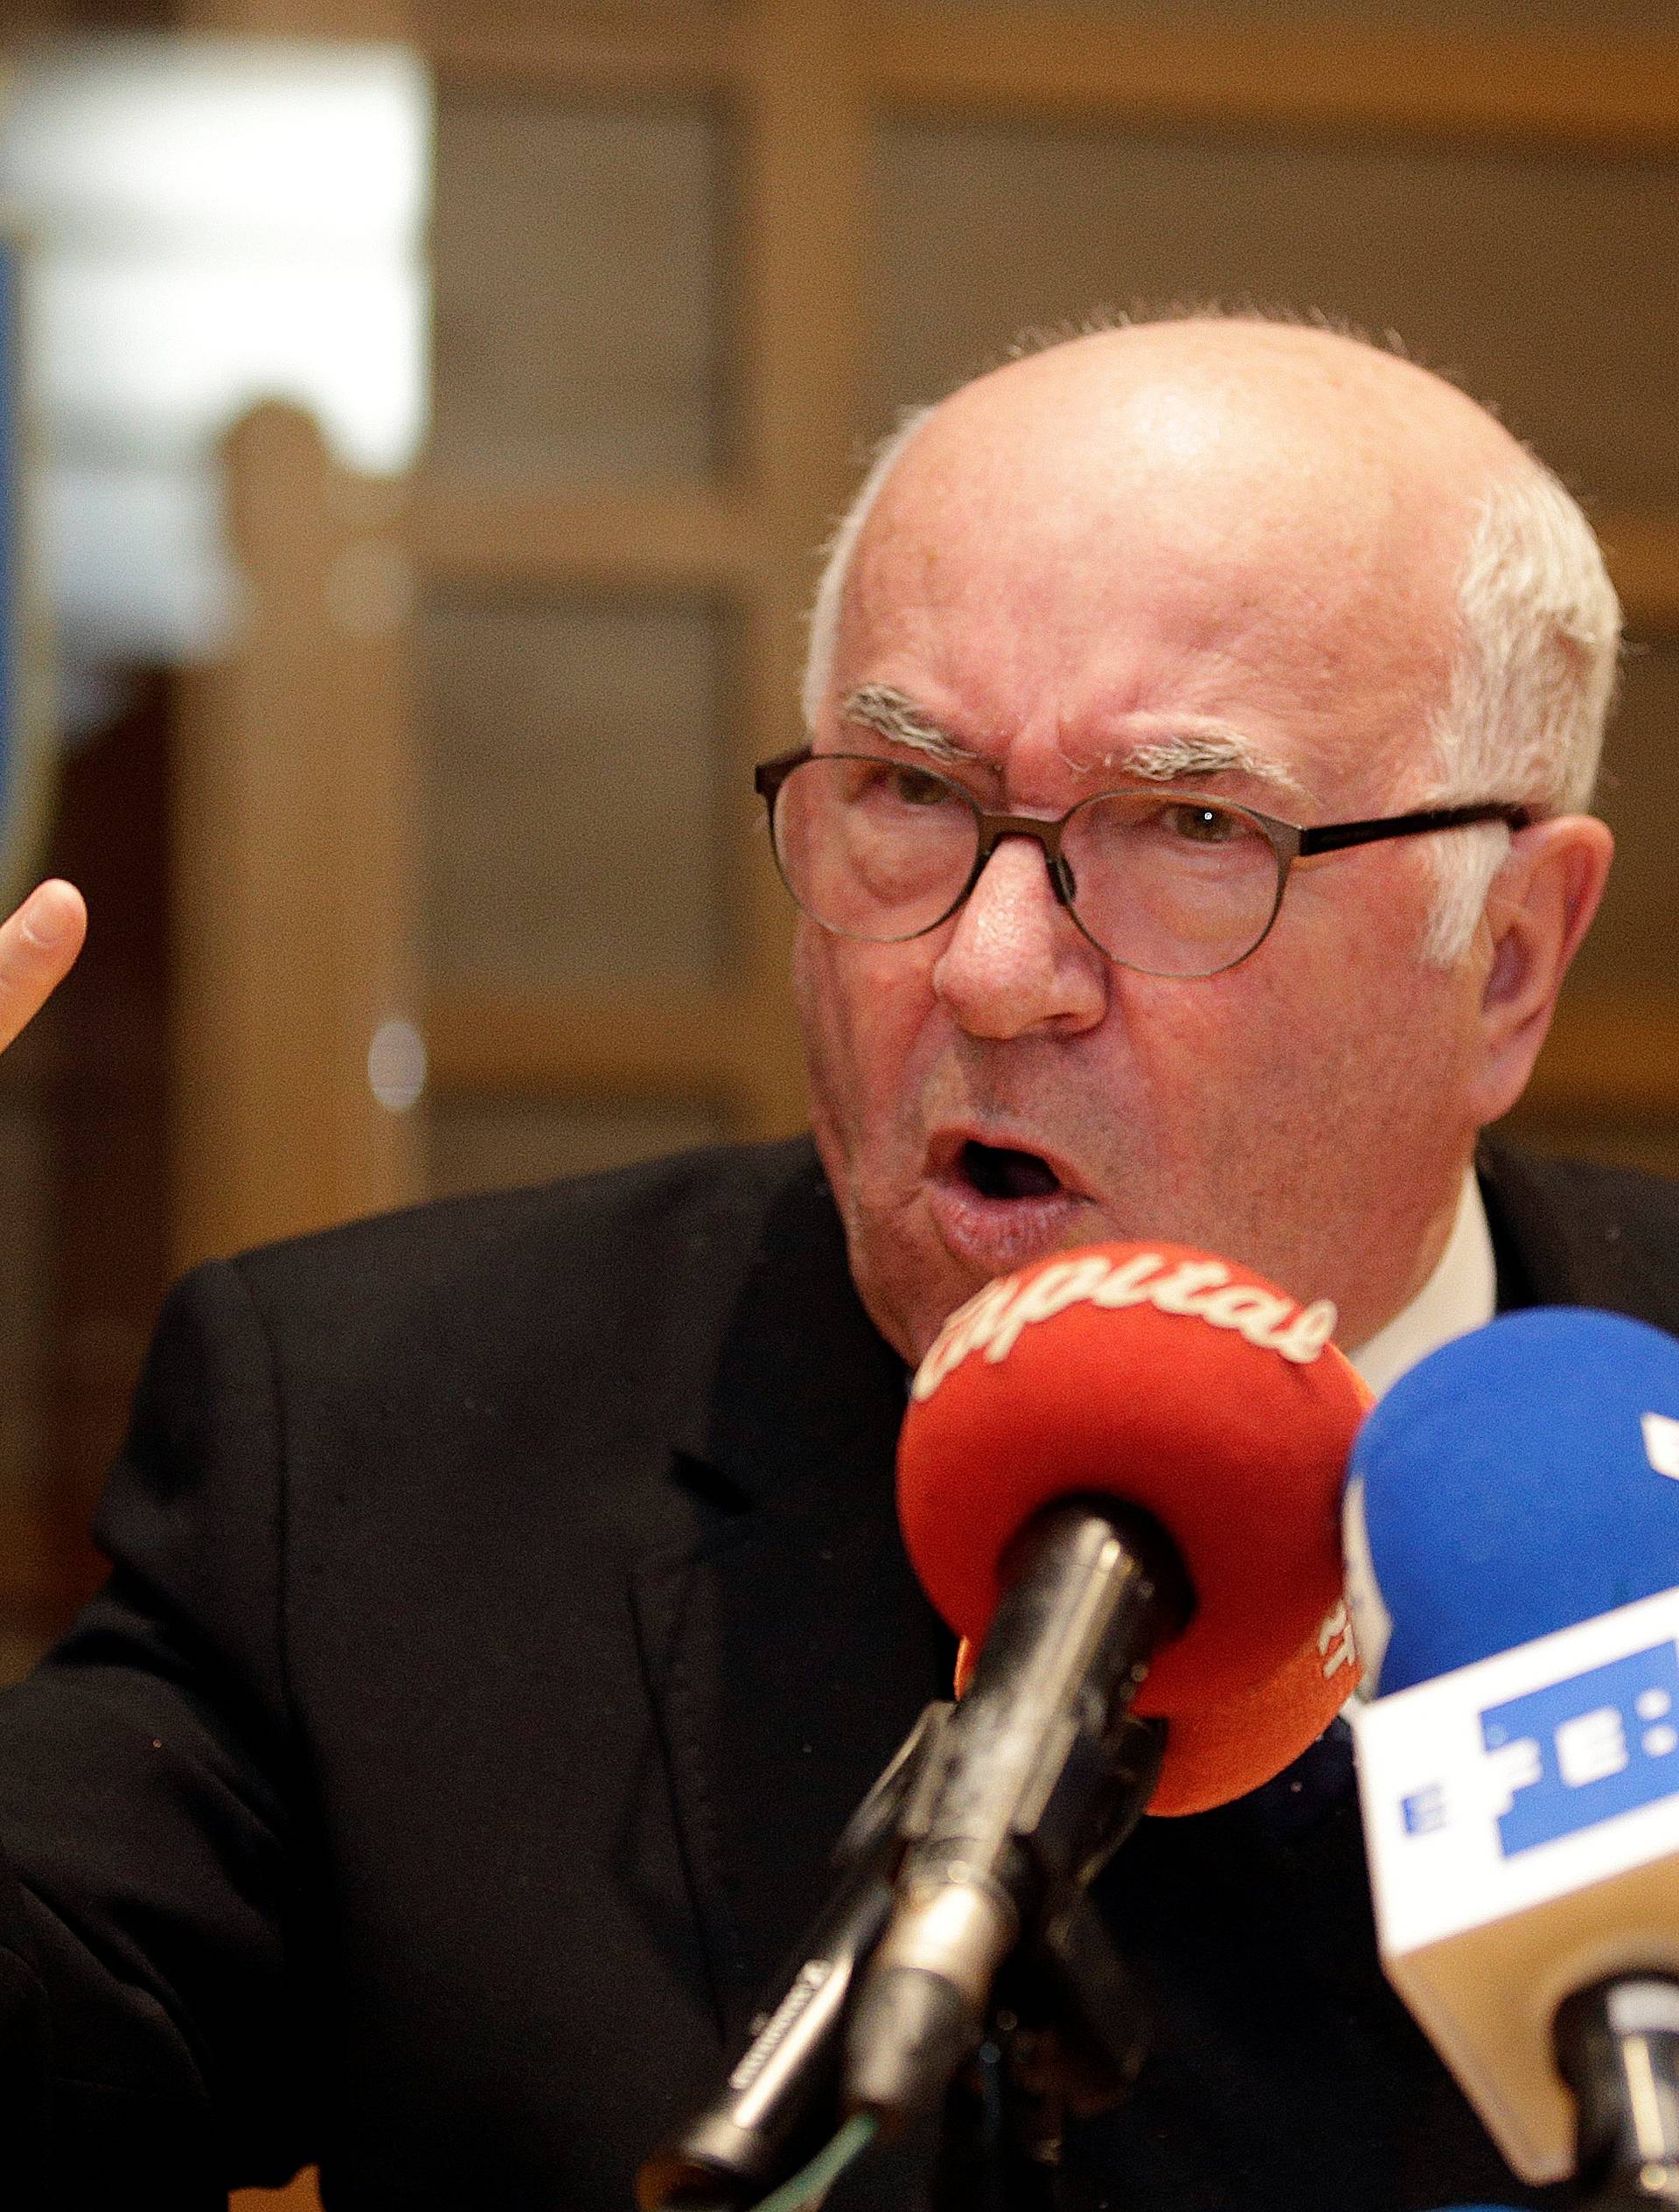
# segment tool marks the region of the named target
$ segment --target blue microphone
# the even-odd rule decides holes
[[[1369,1418],[1353,1455],[1345,1515],[1349,1587],[1367,1677],[1380,1692],[1355,1718],[1361,1791],[1385,1968],[1515,2169],[1529,2182],[1555,2181],[1573,2170],[1637,2194],[1617,2201],[1679,2207],[1679,1342],[1647,1325],[1606,1313],[1540,1309],[1509,1315],[1445,1347],[1404,1377]]]
[[[1376,1586],[1394,1627],[1384,1653],[1369,1649],[1382,1631],[1359,1637],[1366,1669],[1385,1695],[1679,1584],[1679,1343],[1661,1330],[1620,1315],[1580,1309],[1537,1308],[1509,1315],[1441,1349],[1401,1378],[1365,1421],[1352,1461]]]

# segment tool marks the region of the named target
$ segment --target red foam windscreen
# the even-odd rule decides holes
[[[1114,1495],[1152,1513],[1177,1544],[1196,1594],[1196,1613],[1184,1634],[1156,1657],[1136,1707],[1169,1719],[1167,1758],[1153,1811],[1189,1812],[1241,1794],[1279,1771],[1327,1726],[1357,1678],[1341,1604],[1340,1502],[1347,1461],[1369,1395],[1328,1339],[1334,1315],[1326,1305],[1304,1308],[1250,1271],[1179,1246],[1110,1245],[1055,1257],[989,1286],[951,1318],[919,1369],[899,1446],[899,1511],[911,1562],[933,1602],[958,1634],[980,1645],[999,1597],[998,1565],[1013,1536],[1044,1504],[1076,1492]]]

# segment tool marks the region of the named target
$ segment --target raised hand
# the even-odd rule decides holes
[[[0,925],[0,1049],[6,1047],[35,1014],[73,965],[86,936],[87,913],[80,894],[66,882],[53,878],[39,885],[11,916]]]

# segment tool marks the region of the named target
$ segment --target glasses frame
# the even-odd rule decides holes
[[[1264,925],[1251,946],[1221,967],[1192,973],[1181,980],[1226,972],[1258,950],[1276,922],[1294,862],[1380,841],[1497,821],[1516,831],[1530,826],[1538,815],[1527,806],[1499,801],[1464,803],[1349,822],[1302,827],[1242,803],[1172,785],[1124,785],[1085,796],[1056,818],[1026,816],[986,809],[961,783],[917,761],[899,763],[872,753],[821,753],[807,744],[756,765],[753,787],[765,803],[772,850],[785,884],[775,831],[775,806],[783,788],[795,771],[818,757],[910,767],[949,790],[967,806],[976,822],[977,843],[974,862],[963,888],[937,918],[900,939],[864,939],[811,917],[831,933],[860,942],[903,943],[928,934],[951,918],[969,898],[1000,841],[1007,836],[1022,835],[1038,843],[1056,900],[1083,936],[1115,965],[1146,973],[1174,972],[1141,969],[1111,953],[1095,938],[1076,911],[1070,868],[1061,852],[1067,826],[1083,809],[1110,798],[1146,795],[1167,801],[1213,806],[1241,815],[1258,827],[1271,846],[1277,862],[1276,893]]]

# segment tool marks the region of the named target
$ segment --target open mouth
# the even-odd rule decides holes
[[[949,1127],[931,1142],[925,1189],[932,1225],[946,1250],[976,1285],[1067,1244],[1081,1227],[1088,1235],[1100,1227],[1100,1218],[1087,1192],[1068,1179],[1076,1170],[1029,1148],[992,1143]]]
[[[1055,1171],[1040,1156],[1028,1151],[992,1146],[972,1140],[964,1143],[957,1162],[962,1178],[983,1197],[996,1200],[1042,1199],[1060,1194],[1064,1187]]]

